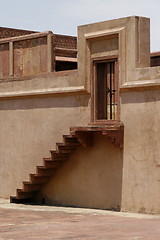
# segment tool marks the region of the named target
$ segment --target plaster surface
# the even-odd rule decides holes
[[[55,149],[55,142],[62,142],[62,134],[69,134],[69,127],[76,125],[87,125],[88,121],[89,121],[88,96],[78,95],[76,96],[52,97],[44,98],[16,99],[0,101],[0,124],[1,128],[0,141],[0,156],[1,154],[0,163],[1,166],[0,171],[0,181],[1,185],[0,190],[0,196],[4,198],[8,198],[12,195],[14,195],[17,187],[21,187],[23,181],[29,179],[29,173],[35,173],[36,167],[38,165],[42,165],[42,161],[43,157],[50,157],[49,152],[51,149]]]
[[[123,162],[122,150],[121,150],[108,141],[107,138],[99,133],[94,135],[94,143],[92,147],[88,148],[79,148],[70,158],[50,181],[47,185],[44,185],[42,192],[46,202],[54,205],[56,204],[64,206],[86,207],[90,208],[111,209],[119,210],[121,205],[122,174]]]
[[[160,152],[160,129],[159,125],[160,115],[159,108],[160,110],[160,90],[150,90],[146,91],[140,91],[128,92],[121,94],[121,99],[122,103],[121,108],[121,118],[125,126],[124,139],[124,147],[123,170],[122,204],[122,211],[146,212],[155,213],[160,213],[160,206],[159,202],[160,190],[160,158],[159,160]]]
[[[18,78],[7,77],[0,80],[0,124],[1,128],[0,141],[0,185],[0,196],[7,198],[15,193],[16,188],[20,188],[23,180],[28,180],[29,173],[34,173],[36,165],[42,165],[42,157],[49,157],[49,150],[55,148],[55,143],[62,141],[62,134],[69,134],[69,128],[73,126],[87,126],[93,116],[93,111],[90,102],[95,102],[93,88],[93,73],[92,68],[94,59],[99,58],[105,59],[117,56],[119,66],[120,106],[120,119],[124,125],[124,147],[123,152],[106,141],[104,137],[96,136],[94,147],[86,149],[79,149],[66,164],[43,190],[46,200],[53,204],[100,208],[120,208],[125,211],[160,213],[159,197],[160,193],[160,162],[159,158],[160,152],[159,140],[160,132],[159,124],[160,116],[160,66],[150,67],[150,22],[148,18],[134,16],[125,18],[102,22],[78,27],[78,70],[59,73],[49,72],[52,65],[46,65],[48,73],[40,74],[38,69],[35,76]],[[8,55],[4,47],[4,63],[0,62],[0,67],[5,76],[12,73],[12,64],[9,69],[4,67],[5,61],[12,60],[12,54]],[[47,50],[50,55],[46,55],[50,64],[51,48]],[[26,52],[25,65],[28,58]],[[13,48],[9,44],[10,52]]]

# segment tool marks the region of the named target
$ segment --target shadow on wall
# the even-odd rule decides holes
[[[87,107],[89,102],[90,97],[85,95],[78,95],[74,96],[65,96],[57,97],[59,96],[38,98],[16,99],[13,99],[0,101],[0,110],[17,110],[38,109],[42,109],[47,108],[45,109],[52,108],[66,108]]]
[[[121,102],[122,104],[139,103],[155,102],[159,102],[160,100],[160,90],[158,89],[154,89],[152,90],[136,91],[130,92],[132,91],[122,92],[121,93]]]
[[[86,148],[80,147],[70,158],[63,166],[54,176],[49,183],[43,186],[42,193],[46,204],[64,206],[81,207],[103,209],[108,209],[118,211],[121,209],[122,183],[123,157],[123,153],[122,149],[116,147],[108,141],[106,137],[101,135],[99,132],[94,135],[94,143],[92,147]]]

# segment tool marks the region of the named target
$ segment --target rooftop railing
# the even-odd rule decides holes
[[[56,35],[49,31],[45,32],[39,33],[34,33],[26,35],[19,36],[0,39],[0,78],[2,79],[19,77],[23,77],[33,75],[37,75],[39,74],[52,72],[56,71],[56,61],[67,62],[75,63],[77,54],[76,45],[76,38],[74,37],[60,35]]]

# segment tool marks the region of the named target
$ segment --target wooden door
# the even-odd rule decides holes
[[[94,70],[95,78],[94,76],[95,81],[94,86],[94,93],[95,91],[94,98],[94,102],[95,100],[94,107],[95,117],[97,121],[102,120],[118,120],[119,116],[119,92],[118,88],[117,67],[117,61],[115,58],[114,60],[102,61],[95,61],[94,65],[95,71]]]

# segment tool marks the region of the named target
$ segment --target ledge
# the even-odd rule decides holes
[[[30,91],[20,91],[10,92],[0,93],[0,99],[9,99],[13,98],[30,97],[40,97],[49,96],[54,95],[52,96],[59,95],[68,95],[87,94],[91,94],[82,86],[77,86],[75,87],[71,87],[57,88],[41,89]]]
[[[32,39],[43,37],[48,35],[49,34],[54,34],[50,31],[46,31],[44,32],[40,32],[28,34],[19,36],[12,37],[0,39],[0,44],[11,42],[20,41]]]
[[[159,57],[160,55],[160,51],[158,51],[150,53],[150,56],[153,57]]]
[[[114,35],[120,34],[118,33],[126,27],[119,27],[121,28],[116,28],[104,30],[98,31],[87,33],[85,34],[85,38],[88,40],[93,40],[91,39],[97,38],[104,37],[102,38],[109,36],[107,37],[112,37]]]
[[[57,61],[70,62],[77,62],[77,58],[68,57],[56,56],[55,59]]]
[[[0,78],[0,83],[7,82],[21,81],[28,80],[32,80],[38,78],[56,77],[68,76],[69,78],[69,76],[77,73],[79,71],[76,69],[72,69],[74,70],[68,70],[53,72],[48,73],[48,72],[35,75],[21,76],[15,76],[4,78]]]
[[[156,79],[154,80],[135,81],[129,82],[124,83],[121,87],[120,85],[120,91],[129,91],[134,90],[138,91],[139,90],[143,90],[143,89],[145,90],[155,88],[160,88],[160,79]]]
[[[95,132],[110,131],[124,131],[124,126],[122,122],[117,123],[119,122],[116,123],[118,124],[107,124],[100,126],[89,125],[85,127],[80,127],[82,126],[76,127],[71,127],[70,130],[72,133],[79,131],[78,132],[80,131],[87,132]]]
[[[111,142],[115,147],[119,147],[121,149],[123,148],[124,130],[124,126],[122,122],[120,122],[115,125],[116,124],[111,124],[100,126],[96,126],[78,127],[72,127],[70,128],[70,132],[73,136],[75,135],[78,139],[79,142],[85,147],[92,147],[93,145],[93,134],[98,132],[105,136],[107,140]]]

